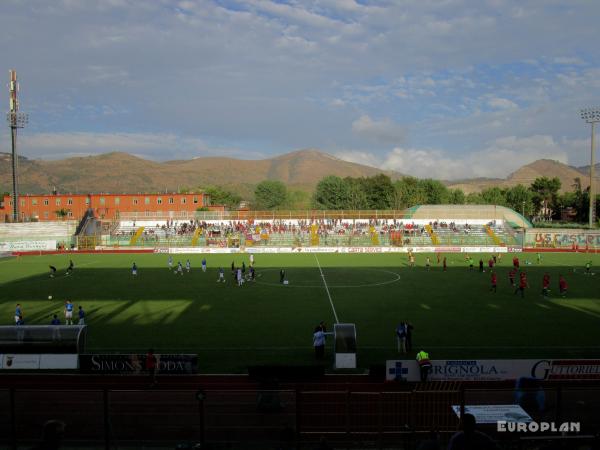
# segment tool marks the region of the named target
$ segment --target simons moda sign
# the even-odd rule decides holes
[[[107,374],[142,374],[146,373],[145,365],[146,359],[146,354],[85,354],[79,356],[79,363],[80,371],[84,373]],[[157,361],[157,373],[162,375],[181,374],[193,374],[198,372],[198,356],[194,354],[155,354]]]

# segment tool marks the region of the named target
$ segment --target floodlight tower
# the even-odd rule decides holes
[[[600,106],[595,108],[587,108],[580,110],[581,118],[591,125],[591,153],[590,176],[590,181],[589,196],[590,200],[589,209],[589,228],[593,228],[595,221],[595,192],[594,188],[595,156],[595,124],[600,122]]]
[[[28,115],[18,111],[19,107],[18,94],[19,88],[17,80],[17,75],[15,70],[9,70],[10,80],[9,86],[10,98],[9,97],[10,108],[7,114],[7,120],[11,131],[12,153],[12,180],[13,184],[12,199],[13,206],[12,210],[14,223],[19,220],[18,201],[18,185],[17,170],[18,166],[17,145],[17,129],[25,126],[28,120]]]

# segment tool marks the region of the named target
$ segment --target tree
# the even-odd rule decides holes
[[[394,195],[394,187],[389,176],[383,174],[379,174],[371,177],[361,178],[357,179],[358,184],[362,189],[367,201],[367,209],[388,209],[392,206]]]
[[[431,179],[425,179],[423,180],[419,180],[419,184],[426,197],[426,204],[444,204],[448,203],[449,197],[449,192],[447,187],[441,182],[437,180]]]
[[[341,178],[336,176],[327,176],[320,180],[315,189],[312,202],[315,209],[335,210],[344,209],[349,203],[350,192],[348,183]]]
[[[255,191],[255,202],[258,209],[275,209],[279,208],[287,203],[287,188],[281,181],[271,180],[265,180],[257,185]]]
[[[345,181],[348,186],[348,194],[347,203],[344,207],[344,209],[355,210],[376,209],[371,206],[371,205],[363,188],[360,182],[357,182],[353,179],[347,179],[343,181]]]
[[[465,204],[466,200],[466,197],[464,193],[461,189],[451,189],[453,190],[449,190],[449,203],[452,204]]]
[[[498,187],[493,187],[485,189],[481,192],[481,197],[484,204],[493,205],[499,205],[506,206],[506,191]]]
[[[210,196],[211,204],[216,205],[226,205],[229,209],[233,209],[237,208],[242,198],[237,194],[224,189],[218,186],[209,186],[203,189]]]
[[[483,199],[480,193],[478,193],[472,192],[467,195],[465,200],[467,204],[484,204]]]
[[[541,214],[547,221],[557,209],[557,195],[561,185],[560,179],[556,177],[550,179],[546,177],[542,177],[540,178],[536,178],[529,188],[533,194],[534,205],[536,206],[536,212]]]
[[[394,185],[395,191],[392,204],[395,209],[401,209],[421,204],[425,204],[427,201],[427,197],[425,192],[418,179],[414,177],[407,176],[400,179]]]
[[[526,217],[533,215],[534,212],[533,193],[524,186],[519,183],[517,186],[507,189],[505,194],[506,200],[506,205],[516,211],[523,214]]]

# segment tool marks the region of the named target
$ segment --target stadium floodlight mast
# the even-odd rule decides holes
[[[590,175],[590,179],[589,196],[590,200],[589,209],[589,228],[593,228],[595,221],[595,191],[594,187],[595,157],[595,124],[600,122],[600,107],[593,108],[587,108],[580,110],[581,118],[591,125],[591,152]]]
[[[28,121],[28,115],[18,111],[19,107],[18,96],[19,86],[17,80],[17,75],[15,70],[9,70],[10,78],[9,89],[10,95],[9,100],[10,108],[7,114],[7,121],[11,130],[12,156],[12,206],[13,222],[19,221],[18,198],[18,180],[17,176],[18,170],[17,141],[17,128],[24,128]]]

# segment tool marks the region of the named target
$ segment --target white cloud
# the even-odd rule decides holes
[[[569,163],[569,154],[581,145],[581,141],[569,142],[557,142],[550,136],[532,136],[525,138],[518,138],[514,136],[508,136],[494,141],[480,151],[463,154],[456,154],[438,149],[425,149],[397,147],[382,156],[378,156],[370,152],[350,151],[344,151],[336,153],[339,158],[351,161],[422,178],[432,178],[450,180],[481,177],[504,178],[522,166],[530,163],[539,159],[551,159],[565,163]]]
[[[363,115],[352,123],[352,129],[354,133],[375,140],[376,142],[389,143],[401,143],[405,140],[406,132],[402,126],[393,122],[388,117],[381,120],[375,120],[367,115]]]
[[[31,158],[52,159],[58,159],[67,157],[92,155],[109,152],[124,152],[136,155],[143,158],[158,160],[178,159],[182,158],[187,159],[204,156],[223,156],[247,159],[255,159],[265,157],[264,153],[243,151],[238,149],[224,148],[210,148],[202,139],[192,138],[185,138],[172,134],[134,133],[104,133],[82,132],[59,132],[55,133],[29,133],[19,136],[19,153]]]
[[[498,109],[511,109],[516,108],[519,106],[518,105],[510,100],[504,98],[500,98],[494,97],[495,98],[490,98],[487,103],[491,108]]]

